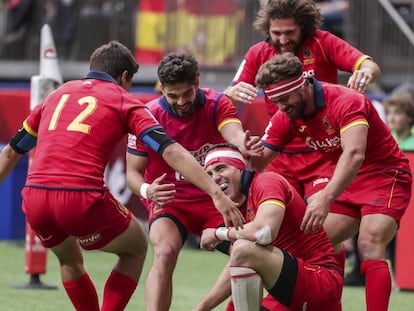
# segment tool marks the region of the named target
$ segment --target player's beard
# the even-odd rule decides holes
[[[191,116],[194,111],[196,107],[197,106],[193,103],[187,103],[188,110],[182,110],[177,108],[180,106],[173,106],[172,109],[179,117],[185,118]]]
[[[305,99],[302,94],[301,94],[298,102],[293,109],[292,113],[291,114],[287,113],[287,114],[289,118],[290,119],[294,121],[300,119],[305,119],[306,117],[306,113],[305,115],[306,109],[306,103]]]
[[[274,47],[278,52],[280,54],[287,52],[291,52],[292,53],[297,54],[298,50],[302,43],[302,40],[298,41],[300,42],[290,41],[287,49],[283,49],[282,51],[282,48],[279,42],[276,42],[272,41],[272,43]]]

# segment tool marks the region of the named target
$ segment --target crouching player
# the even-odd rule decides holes
[[[305,234],[300,227],[306,208],[305,202],[292,186],[280,175],[274,172],[259,173],[246,169],[243,157],[236,147],[226,144],[212,146],[206,156],[205,169],[226,195],[239,204],[247,222],[243,228],[238,230],[232,227],[208,228],[203,231],[200,245],[202,249],[212,251],[217,244],[224,240],[232,241],[230,260],[211,289],[194,310],[200,311],[213,309],[231,295],[236,311],[260,310],[264,287],[281,305],[277,310],[304,310],[311,311],[336,310],[340,304],[343,281],[343,270],[336,260],[333,247],[323,228],[312,234]]]

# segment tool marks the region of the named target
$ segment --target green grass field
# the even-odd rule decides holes
[[[5,311],[68,311],[73,310],[60,283],[58,264],[53,254],[49,252],[47,273],[40,279],[45,283],[58,286],[58,290],[38,290],[16,289],[11,286],[27,283],[29,277],[24,272],[24,265],[25,257],[23,243],[4,242],[0,243],[0,262],[3,273],[0,278],[0,310]],[[189,249],[184,249],[180,256],[174,278],[174,293],[171,311],[185,311],[193,307],[213,283],[227,259],[225,255]],[[101,294],[106,277],[111,269],[115,259],[113,255],[95,252],[85,252],[85,264],[92,278],[95,282],[97,289]],[[355,288],[345,287],[343,297],[343,311],[358,311],[365,310],[364,288]],[[414,311],[414,292],[401,292],[393,291],[389,311]],[[145,310],[144,293],[144,284],[151,259],[151,253],[149,253],[146,262],[141,281],[126,310],[135,311]],[[215,310],[224,310],[223,304]]]

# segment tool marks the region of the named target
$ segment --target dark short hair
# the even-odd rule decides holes
[[[180,83],[186,83],[195,84],[199,76],[199,71],[198,64],[196,60],[193,56],[186,54],[168,53],[161,61],[158,67],[158,77],[161,84],[166,85],[170,85]]]
[[[125,46],[119,42],[114,40],[97,48],[92,54],[90,58],[90,70],[92,70],[104,72],[110,75],[115,79],[119,77],[124,71],[128,71],[128,79],[130,80],[139,69],[139,65],[136,61],[131,51]]]

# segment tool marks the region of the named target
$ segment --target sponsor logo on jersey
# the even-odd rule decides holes
[[[328,137],[322,140],[314,140],[310,137],[306,137],[305,141],[308,146],[316,150],[321,150],[325,152],[333,152],[339,149],[341,141],[340,142],[340,137],[336,136],[334,137]]]
[[[203,145],[198,149],[193,151],[189,151],[193,156],[200,164],[202,166],[204,166],[205,158],[207,151],[210,148],[211,144],[209,143],[207,143]],[[175,176],[176,180],[186,180],[179,172],[175,172]]]

